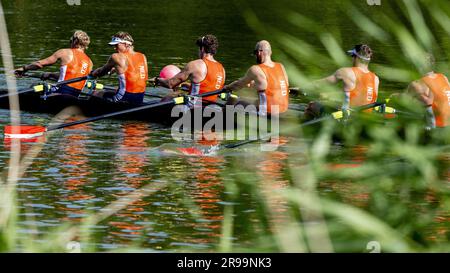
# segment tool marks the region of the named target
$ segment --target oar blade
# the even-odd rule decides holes
[[[31,139],[39,137],[43,135],[46,130],[46,128],[42,126],[38,126],[22,125],[17,126],[7,125],[4,132],[5,139],[14,139],[12,138],[21,139]]]

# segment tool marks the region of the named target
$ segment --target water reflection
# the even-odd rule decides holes
[[[278,233],[282,232],[283,226],[287,224],[291,219],[287,209],[287,200],[278,194],[280,191],[289,187],[289,181],[286,176],[288,153],[282,150],[283,146],[287,145],[289,142],[288,138],[284,137],[281,137],[271,140],[272,144],[278,145],[280,149],[270,152],[262,153],[259,161],[257,162],[256,167],[257,173],[260,179],[259,186],[260,190],[263,195],[266,202],[266,209],[268,210],[271,232]]]
[[[186,189],[186,195],[193,201],[200,221],[195,221],[187,225],[192,229],[192,236],[184,243],[204,245],[208,246],[216,244],[221,233],[221,225],[223,218],[223,210],[220,204],[224,187],[221,172],[224,167],[225,161],[222,156],[209,156],[207,151],[212,150],[217,147],[222,143],[214,132],[204,133],[198,139],[187,146],[178,148],[179,152],[186,156],[187,174],[185,178],[188,182]]]
[[[321,186],[326,188],[337,194],[344,202],[362,208],[367,208],[370,196],[369,188],[364,183],[356,183],[355,179],[330,179],[326,181],[323,181]],[[339,158],[337,162],[331,163],[327,167],[330,172],[342,170],[340,169],[348,169],[361,167],[367,159],[368,146],[359,145],[348,148],[347,155]]]
[[[86,146],[89,139],[89,132],[92,130],[90,124],[83,124],[74,126],[66,130],[65,141],[61,145],[62,152],[58,158],[57,165],[62,166],[62,173],[65,175],[62,183],[63,188],[62,195],[57,207],[57,209],[66,213],[62,220],[67,220],[80,221],[85,214],[86,205],[85,201],[95,198],[94,194],[88,193],[84,189],[89,182],[88,177],[93,174],[93,170],[89,163],[88,151]]]
[[[152,180],[151,174],[145,172],[146,168],[149,164],[147,154],[149,146],[148,141],[151,132],[147,123],[126,122],[121,125],[120,134],[118,138],[117,157],[115,162],[117,173],[114,179],[117,184],[125,188],[134,189],[139,189],[146,183]],[[146,227],[138,222],[144,222],[144,213],[151,202],[140,199],[131,204],[125,209],[116,214],[113,221],[108,221],[111,226],[112,230],[110,234],[118,238],[120,242],[124,243],[131,238],[138,238]],[[128,193],[128,191],[123,191],[112,195],[118,198]]]

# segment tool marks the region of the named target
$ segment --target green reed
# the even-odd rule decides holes
[[[342,41],[346,34],[335,28],[321,26],[317,20],[297,11],[282,11],[286,15],[283,19],[297,27],[297,31],[310,33],[311,39],[321,41],[323,49],[306,40],[302,40],[293,33],[265,25],[257,10],[246,9],[247,22],[264,38],[272,42],[275,58],[286,65],[292,86],[299,86],[318,99],[318,93],[326,93],[334,101],[330,104],[336,107],[336,101],[343,100],[340,87],[323,86],[320,90],[310,88],[311,82],[326,75],[330,69],[350,65],[350,61],[344,54],[346,48],[361,42],[369,43],[375,50],[376,58],[371,65],[373,71],[379,75],[381,80],[381,92],[379,101],[389,98],[395,98],[395,106],[409,113],[394,120],[356,115],[346,122],[327,122],[312,129],[298,130],[297,138],[312,133],[312,140],[308,145],[296,140],[292,141],[304,146],[306,165],[300,166],[293,164],[286,171],[290,184],[272,193],[271,197],[255,192],[256,199],[267,206],[264,215],[275,227],[269,225],[259,237],[269,239],[271,251],[352,252],[367,252],[374,249],[373,244],[379,245],[383,252],[446,252],[450,251],[449,192],[449,128],[428,132],[424,130],[423,107],[415,101],[403,95],[409,83],[419,78],[424,72],[426,52],[432,52],[438,60],[436,70],[448,75],[449,30],[448,26],[450,11],[444,1],[415,1],[383,2],[381,7],[368,8],[354,5],[349,1],[343,1],[340,12],[343,20],[353,21],[360,35],[346,38],[346,45]],[[286,215],[283,220],[276,219],[269,211],[281,203],[287,203],[282,213]],[[265,244],[258,244],[256,239],[255,245],[243,250],[256,251],[264,248]],[[261,181],[246,182],[243,176],[236,184],[249,183],[260,185]],[[383,6],[396,13],[386,14],[378,12]],[[383,52],[377,51],[376,45],[389,44]],[[278,239],[283,234],[289,234],[289,241]],[[337,135],[340,145],[331,144]],[[297,155],[290,155],[286,162],[293,161]],[[342,163],[352,163],[337,168]],[[363,152],[355,152],[359,148],[363,148]]]

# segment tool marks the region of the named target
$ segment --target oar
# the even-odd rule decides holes
[[[114,117],[125,114],[144,110],[154,108],[165,106],[183,104],[185,101],[185,96],[181,97],[176,97],[169,101],[149,104],[133,108],[111,113],[106,114],[94,117],[72,122],[67,123],[63,124],[50,126],[46,128],[41,127],[37,126],[35,127],[41,128],[41,136],[45,132],[56,130],[72,126],[96,121],[107,118]],[[221,89],[222,90],[217,90],[197,95],[196,97],[205,97],[215,95],[230,91]],[[14,130],[11,130],[11,126],[7,126],[10,128],[5,128],[5,132],[14,132]],[[10,135],[6,134],[5,137],[17,137],[20,135],[15,135],[11,133]],[[39,136],[37,132],[33,132],[33,137]],[[18,129],[15,130],[18,131]]]
[[[50,89],[52,86],[54,87],[62,85],[68,84],[85,80],[89,77],[87,76],[82,76],[84,77],[80,77],[67,80],[54,83],[55,84],[47,85],[48,86],[46,87]],[[17,91],[16,93],[12,94],[11,95],[15,95],[32,92],[41,92],[45,89],[45,85],[43,84],[39,85],[37,85],[33,87]],[[8,94],[6,94],[0,95],[0,98],[6,97],[10,95],[8,92]]]
[[[300,106],[296,105],[292,105],[291,103],[288,107],[289,110],[297,111],[301,112],[305,111],[302,109],[297,108]],[[228,97],[227,99],[226,94],[222,94],[218,97],[221,99],[225,101],[227,101]],[[229,96],[235,99],[240,99],[240,97],[234,94],[229,94]],[[216,103],[222,106],[225,106],[222,104]]]
[[[345,113],[341,110],[342,111],[337,111],[330,114],[330,115],[309,121],[301,124],[300,127],[304,127],[309,125],[316,124],[325,120],[332,119],[338,120],[344,117],[346,113]],[[269,138],[272,134],[268,134],[264,136],[256,139],[251,139],[235,143],[224,145],[225,148],[230,148],[230,149],[234,148],[239,147],[246,144],[251,143],[262,140],[262,139]],[[347,115],[352,111],[360,111],[384,105],[384,103],[380,103],[376,102],[377,103],[373,103],[354,108],[350,110],[346,110],[348,111]]]
[[[171,105],[177,105],[185,103],[185,97],[177,97],[169,101],[154,103],[137,107],[116,112],[106,114],[86,119],[58,125],[51,126],[47,127],[46,131],[51,131],[77,125],[95,121],[103,119],[117,116],[125,114],[144,110],[154,108]],[[197,95],[194,97],[205,97],[223,93],[226,92],[230,92],[227,90],[217,90]]]

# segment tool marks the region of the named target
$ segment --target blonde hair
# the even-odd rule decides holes
[[[117,32],[113,37],[116,37],[132,43],[133,46],[134,44],[134,40],[130,34],[126,32],[120,31],[121,32]]]
[[[87,33],[81,30],[76,30],[72,36],[70,40],[73,46],[85,49],[87,49],[90,43],[90,38],[87,34]]]

